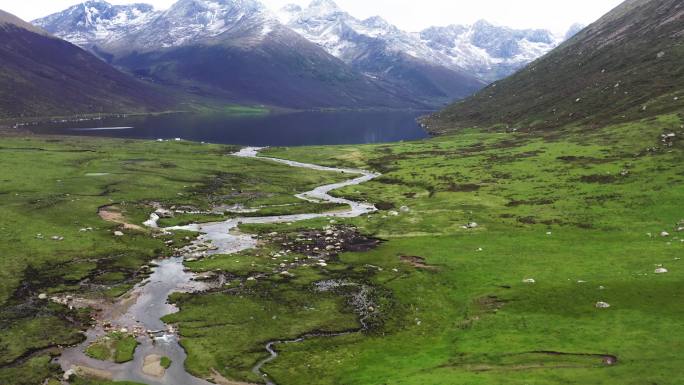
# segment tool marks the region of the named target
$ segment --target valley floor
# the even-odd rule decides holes
[[[361,218],[331,221],[321,219],[282,225],[242,225],[241,231],[259,234],[259,248],[244,253],[188,261],[187,267],[198,272],[213,272],[229,278],[223,287],[203,293],[174,295],[180,311],[164,320],[177,325],[189,356],[185,367],[198,377],[256,383],[265,381],[251,369],[266,356],[265,343],[307,336],[302,342],[275,345],[278,357],[261,368],[275,384],[367,385],[372,384],[678,384],[684,382],[680,368],[684,365],[684,265],[684,223],[681,202],[684,197],[683,116],[667,115],[653,119],[598,129],[572,126],[555,132],[516,133],[473,131],[417,142],[380,145],[268,149],[264,155],[324,165],[363,168],[383,173],[377,180],[336,191],[339,196],[376,203],[380,211]],[[0,198],[1,275],[0,384],[36,384],[60,374],[48,361],[58,346],[79,342],[78,330],[89,323],[86,310],[70,310],[37,296],[70,293],[76,296],[118,297],[146,275],[141,267],[157,255],[170,255],[186,238],[125,230],[122,238],[113,235],[122,225],[102,221],[97,215],[98,207],[114,205],[130,223],[142,223],[153,209],[150,203],[207,210],[218,204],[239,204],[281,214],[313,210],[294,198],[293,194],[344,178],[340,175],[288,168],[259,160],[226,157],[234,148],[201,144],[60,138],[3,138],[0,155],[5,171]],[[338,243],[343,252],[330,251],[330,262],[316,266],[293,266],[282,275],[282,265],[320,253]],[[167,225],[197,221],[203,215],[178,213]],[[244,281],[259,272],[259,280]],[[314,336],[346,332],[338,336]]]

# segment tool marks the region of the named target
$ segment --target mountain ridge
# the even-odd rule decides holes
[[[526,33],[481,22],[476,25],[492,33],[506,32],[501,44],[519,56],[508,61],[493,57],[481,48],[468,45],[468,61],[459,53],[462,47],[445,37],[438,38],[439,29],[427,34],[405,32],[378,16],[360,20],[351,16],[331,0],[315,0],[306,8],[295,5],[286,6],[278,12],[272,12],[257,0],[180,0],[168,9],[160,11],[147,4],[112,5],[103,0],[97,0],[75,5],[66,10],[34,21],[39,26],[90,51],[110,63],[138,76],[166,84],[173,84],[203,95],[228,99],[232,101],[272,104],[286,102],[285,107],[303,108],[316,107],[349,107],[432,108],[469,96],[486,85],[488,81],[515,71],[526,62],[544,53],[558,42],[548,33],[539,33],[544,43],[527,43]],[[282,98],[264,90],[256,92],[240,85],[240,79],[233,79],[229,82],[197,82],[197,76],[189,76],[179,52],[191,55],[188,46],[194,46],[205,55],[208,46],[222,52],[224,57],[234,58],[238,54],[252,56],[252,60],[223,61],[223,66],[239,72],[238,61],[249,67],[263,61],[287,60],[300,68],[285,68],[286,73],[277,78],[266,65],[261,67],[275,82],[285,87]],[[297,59],[289,52],[283,52],[294,38],[299,48],[312,44],[319,48],[307,47]],[[335,72],[343,74],[342,79],[353,79],[354,85],[342,84],[329,75]],[[313,97],[307,97],[306,92],[297,89],[298,83],[316,88]],[[200,63],[192,57],[190,61],[212,72],[211,63]],[[307,77],[306,69],[328,67],[319,72]],[[260,86],[258,77],[250,72],[251,83]],[[171,73],[174,67],[185,67],[185,72]],[[211,54],[206,57],[216,59],[221,55]],[[296,32],[300,37],[292,35],[287,29]],[[308,82],[318,77],[320,83]],[[237,81],[238,87],[230,86]]]
[[[684,3],[674,0],[636,0],[625,2],[557,48],[510,77],[490,85],[470,98],[456,103],[427,119],[426,123],[433,132],[443,132],[466,127],[501,127],[509,129],[549,129],[571,124],[597,126],[634,120],[680,109],[684,100],[684,48],[681,43],[684,32]]]
[[[165,11],[156,11],[145,8],[137,14],[134,24],[127,30],[123,31],[128,15],[133,13],[134,6],[114,6],[104,1],[74,6],[60,13],[35,21],[37,25],[68,38],[73,38],[84,47],[112,64],[141,77],[165,84],[177,86],[198,94],[238,102],[261,103],[293,108],[349,108],[370,107],[393,108],[430,108],[434,101],[412,95],[401,87],[359,73],[322,49],[280,23],[260,2],[253,0],[180,0]],[[88,13],[97,15],[92,24],[86,23]]]
[[[8,13],[0,11],[0,40],[4,42],[0,46],[0,116],[9,117],[62,116],[71,114],[137,112],[160,111],[176,105],[175,99],[111,67],[91,54],[70,43],[50,35]]]

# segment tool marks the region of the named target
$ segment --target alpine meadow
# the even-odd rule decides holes
[[[168,7],[99,0],[83,2],[28,22],[7,12],[23,12],[18,3],[0,0],[0,90],[0,385],[609,385],[684,385],[684,62],[684,2],[677,0],[627,0],[586,26],[574,24],[566,34],[538,28],[512,28],[482,19],[410,31],[379,16],[366,18],[344,9],[355,1],[315,0],[278,9],[256,0],[181,0]],[[484,9],[469,0],[457,1],[462,8]]]

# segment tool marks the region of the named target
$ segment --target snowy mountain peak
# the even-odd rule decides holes
[[[321,14],[328,14],[337,12],[341,11],[338,5],[332,0],[313,0],[309,5],[309,9],[315,10]]]
[[[149,4],[112,5],[102,0],[91,0],[72,7],[62,12],[34,21],[35,24],[60,37],[86,48],[95,46],[108,47],[110,51],[126,51],[132,49],[144,50],[173,47],[215,38],[227,32],[242,44],[258,42],[273,31],[278,26],[278,21],[262,3],[255,0],[179,0],[165,11],[156,11]]]
[[[56,35],[75,44],[83,46],[95,42],[101,42],[113,39],[126,33],[136,26],[145,24],[155,12],[152,5],[144,4],[113,5],[103,0],[91,0],[73,6],[64,11],[33,21],[33,24],[39,26]]]
[[[306,8],[291,6],[282,9],[279,15],[282,22],[308,39],[324,48],[331,54],[352,65],[369,58],[393,57],[399,53],[411,58],[456,71],[467,71],[485,80],[492,81],[508,75],[554,48],[562,40],[555,37],[548,30],[518,29],[495,25],[485,20],[480,20],[470,25],[456,25],[429,28],[419,33],[405,32],[378,16],[360,20],[345,12],[330,0],[315,0]]]
[[[372,28],[385,29],[392,29],[395,27],[381,17],[379,16],[374,16],[366,19],[362,21],[363,24],[367,26]]]
[[[233,10],[233,11],[256,12],[265,10],[265,6],[260,2],[253,0],[179,0],[170,7],[169,11],[175,10],[194,11],[219,10],[228,11]]]

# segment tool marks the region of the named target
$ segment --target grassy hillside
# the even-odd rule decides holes
[[[436,133],[473,126],[523,130],[559,127],[571,123],[581,122],[586,125],[601,125],[625,122],[678,110],[684,106],[684,39],[684,3],[677,0],[632,0],[626,2],[553,51],[507,79],[494,83],[473,97],[457,103],[426,120],[430,130]]]
[[[56,38],[0,10],[0,85],[0,118],[11,117],[62,116],[85,113],[100,113],[162,111],[174,107],[177,102],[167,93],[161,92],[152,86],[140,82],[106,64],[91,54],[69,43]]]

